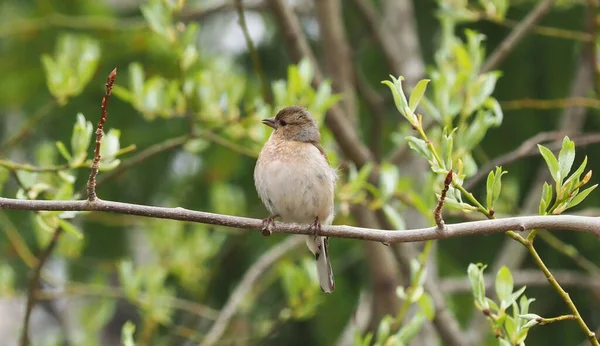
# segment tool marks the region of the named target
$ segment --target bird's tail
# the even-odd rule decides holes
[[[317,263],[317,269],[320,286],[323,292],[330,293],[334,291],[335,287],[334,279],[328,251],[328,237],[313,236],[309,236],[306,241],[309,248],[314,255]]]

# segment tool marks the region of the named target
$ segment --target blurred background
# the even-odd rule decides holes
[[[3,197],[30,199],[83,199],[106,79],[115,66],[119,71],[109,103],[98,188],[100,199],[260,218],[268,216],[254,189],[254,161],[271,131],[259,122],[289,104],[305,105],[320,123],[326,155],[341,176],[336,193],[336,223],[397,230],[433,226],[432,212],[444,181],[404,140],[415,132],[397,109],[392,92],[382,81],[402,75],[404,90],[410,93],[421,78],[432,79],[419,109],[427,132],[438,147],[448,130],[459,127],[450,161],[464,166],[465,189],[485,201],[486,176],[497,164],[507,171],[494,211],[498,217],[537,213],[543,182],[552,180],[535,144],[542,143],[556,152],[565,134],[576,142],[575,168],[588,156],[587,170],[600,168],[597,152],[600,79],[597,62],[597,1],[468,0],[301,0],[289,1],[101,0],[0,0],[0,190]],[[520,244],[503,235],[455,238],[432,243],[388,246],[348,239],[329,239],[337,290],[329,296],[320,292],[313,260],[302,239],[277,234],[264,238],[260,232],[115,214],[3,211],[0,215],[0,337],[5,345],[22,345],[22,331],[26,318],[32,345],[148,345],[368,345],[389,331],[412,345],[494,345],[499,343],[483,314],[475,308],[466,270],[470,262],[487,264],[485,280],[492,298],[496,274],[503,265],[511,270],[515,291],[525,285],[531,311],[546,318],[568,313],[568,309]],[[555,232],[536,242],[537,251],[568,292],[591,330],[600,326],[600,254],[597,242],[584,233]],[[573,320],[530,329],[527,345],[585,345],[585,336]],[[445,210],[446,223],[486,218],[459,205]],[[570,212],[596,216],[599,196],[594,193]],[[408,304],[400,287],[424,287],[427,300]],[[37,281],[31,275],[50,244],[54,244]]]

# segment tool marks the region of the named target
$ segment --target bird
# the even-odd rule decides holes
[[[258,157],[254,172],[255,185],[259,196],[271,216],[263,219],[262,235],[269,235],[273,229],[275,218],[279,218],[281,222],[291,223],[310,224],[311,235],[307,236],[306,244],[315,257],[319,282],[322,292],[331,293],[336,289],[328,251],[329,237],[320,236],[321,225],[330,225],[334,218],[334,192],[337,179],[337,170],[331,167],[321,143],[321,136],[315,119],[305,108],[298,106],[289,106],[280,110],[275,117],[263,119],[262,123],[274,129],[264,145]]]

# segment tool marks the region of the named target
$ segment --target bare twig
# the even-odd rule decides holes
[[[314,71],[313,85],[319,86],[324,80],[323,75],[306,39],[302,33],[301,27],[298,19],[285,0],[269,0],[272,11],[282,31],[290,55],[293,61],[297,62],[306,57],[310,60]],[[328,111],[326,117],[326,123],[334,136],[344,155],[360,167],[373,160],[372,154],[364,144],[360,140],[356,132],[349,121],[345,116],[342,109],[339,105],[334,105]]]
[[[101,142],[103,135],[103,128],[107,119],[107,106],[112,90],[113,85],[117,74],[117,70],[115,67],[107,78],[105,95],[102,100],[101,110],[101,117],[96,130],[96,143],[94,153],[94,157],[87,186],[87,196],[89,202],[95,201],[97,197],[95,189],[96,185],[96,177],[98,173],[100,157]]]
[[[36,297],[39,286],[39,282],[42,268],[56,245],[62,231],[60,227],[55,230],[51,239],[47,247],[43,250],[38,259],[37,264],[33,272],[29,282],[29,287],[27,299],[26,309],[21,338],[21,346],[27,346],[30,344],[28,331],[31,314],[36,303]]]
[[[319,30],[323,52],[325,71],[331,77],[335,91],[343,94],[343,98],[341,101],[347,119],[356,127],[358,124],[358,114],[353,81],[354,77],[354,72],[350,48],[346,36],[342,15],[341,0],[321,0],[315,2],[316,10],[316,16],[319,26]]]
[[[465,190],[470,190],[479,182],[486,177],[490,170],[497,166],[503,166],[517,161],[527,157],[540,155],[537,145],[550,140],[554,141],[546,145],[550,150],[555,151],[559,150],[562,144],[561,141],[565,135],[572,135],[573,132],[557,131],[545,132],[539,133],[524,142],[516,149],[506,154],[500,156],[482,166],[474,176],[464,183]],[[583,147],[600,142],[600,134],[595,133],[593,134],[584,134],[572,138],[577,147]]]
[[[435,221],[439,231],[445,231],[445,223],[443,219],[442,213],[442,209],[445,201],[446,195],[448,191],[453,178],[453,173],[451,169],[446,176],[444,182],[444,186],[442,190],[436,207],[433,213]]]
[[[213,325],[211,329],[207,334],[201,345],[208,346],[214,345],[222,336],[226,329],[231,319],[247,295],[252,289],[255,283],[267,270],[274,263],[293,249],[304,242],[304,238],[300,236],[294,236],[287,239],[273,247],[262,255],[246,272],[238,285],[230,296]]]
[[[260,81],[263,97],[266,102],[269,103],[273,100],[272,99],[269,86],[261,64],[260,58],[257,52],[253,41],[250,35],[249,30],[246,23],[243,4],[242,5],[242,0],[234,0],[235,5],[239,20],[238,21],[239,24],[244,36],[248,50],[252,60],[254,69]]]
[[[593,36],[588,33],[581,31],[571,30],[558,28],[547,26],[536,25],[532,28],[531,32],[539,35],[557,38],[569,39],[578,41],[589,42],[593,41]],[[513,20],[506,18],[501,20],[494,18],[489,17],[482,13],[478,19],[483,20],[489,21],[498,25],[504,26],[509,28],[513,28],[519,24],[519,21]]]
[[[543,100],[527,98],[500,102],[501,107],[504,111],[508,110],[531,109],[547,110],[548,109],[556,109],[574,107],[583,107],[587,108],[600,109],[600,100],[592,98],[580,97],[573,97],[571,98],[564,98]]]
[[[598,60],[597,48],[597,44],[596,39],[589,42],[589,46],[588,48],[591,67],[594,74],[594,89],[596,94],[596,98],[600,98],[600,66]],[[597,38],[598,27],[598,23],[597,12],[598,6],[596,0],[587,0],[588,8],[588,29],[589,33],[593,38]]]
[[[524,20],[520,22],[492,53],[483,65],[481,72],[484,73],[488,72],[498,67],[498,66],[525,36],[531,31],[533,27],[550,9],[555,0],[543,0],[528,14]]]
[[[580,272],[565,270],[553,271],[554,278],[564,287],[582,288],[595,291],[600,289],[600,278],[592,275],[579,273]],[[549,287],[547,278],[538,269],[527,269],[525,270],[512,271],[512,274],[515,287],[525,286],[530,287],[542,286],[543,287]],[[440,285],[443,292],[449,294],[453,294],[471,291],[471,286],[467,277],[451,277],[441,280]],[[493,290],[496,274],[485,274],[484,279],[486,290]]]
[[[52,112],[52,110],[56,107],[56,103],[54,101],[50,101],[37,111],[22,128],[0,145],[0,155],[4,154],[8,149],[12,147],[27,136],[37,123]]]
[[[600,219],[593,217],[565,215],[551,216],[526,216],[468,222],[453,224],[446,224],[446,232],[439,232],[437,226],[426,228],[399,231],[337,225],[333,226],[323,226],[321,236],[359,239],[385,243],[416,242],[437,239],[443,239],[471,235],[487,235],[505,232],[506,230],[522,231],[534,229],[565,230],[592,234],[600,239]],[[247,229],[260,229],[263,223],[262,219],[257,219],[194,211],[182,208],[171,208],[150,206],[102,200],[98,199],[93,202],[86,200],[23,200],[0,197],[0,209],[39,211],[98,211],[165,219],[193,222]],[[276,222],[272,232],[278,233],[310,235],[311,230],[305,225]]]

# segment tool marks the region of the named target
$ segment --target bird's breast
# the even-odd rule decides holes
[[[335,171],[330,167],[325,158],[315,146],[309,143],[292,142],[287,145],[268,142],[261,152],[255,171],[255,181],[258,192],[265,205],[271,213],[280,215],[282,221],[288,222],[307,223],[314,221],[317,216],[322,224],[330,224],[333,218]]]

